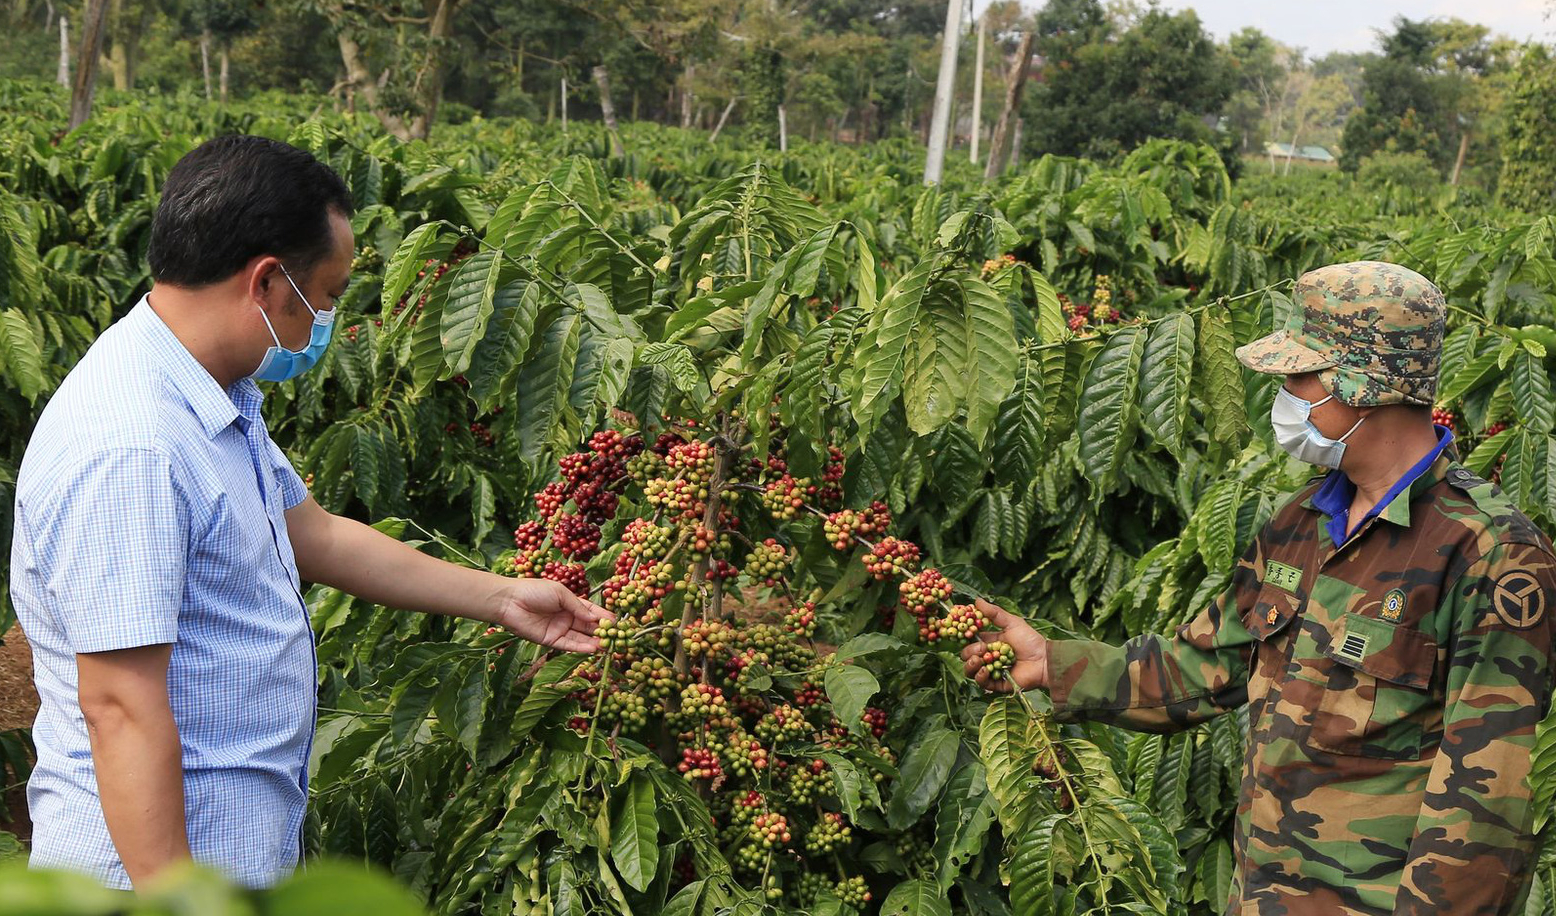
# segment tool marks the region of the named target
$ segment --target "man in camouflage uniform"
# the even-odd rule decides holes
[[[1014,678],[1020,687],[1047,686],[1061,719],[1096,719],[1146,731],[1176,731],[1247,705],[1249,736],[1235,834],[1235,874],[1228,914],[1500,914],[1518,911],[1534,866],[1529,774],[1535,728],[1550,704],[1556,564],[1551,544],[1500,490],[1457,463],[1450,430],[1430,423],[1446,309],[1442,295],[1425,277],[1391,264],[1363,262],[1324,267],[1302,276],[1288,327],[1238,350],[1239,360],[1256,371],[1284,375],[1288,393],[1313,403],[1306,418],[1319,442],[1347,441],[1334,471],[1313,480],[1273,517],[1238,563],[1230,587],[1199,616],[1170,636],[1145,635],[1118,647],[1085,640],[1047,641],[1014,615],[985,604],[1003,638],[1018,650]],[[969,649],[967,671],[994,690],[978,661]]]

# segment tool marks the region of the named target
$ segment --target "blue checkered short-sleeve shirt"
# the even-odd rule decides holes
[[[50,400],[30,441],[17,482],[11,589],[20,623],[32,647],[40,707],[33,734],[39,756],[27,790],[34,831],[31,865],[85,871],[112,888],[131,887],[104,820],[85,722],[78,701],[76,654],[172,643],[168,688],[181,743],[187,829],[193,856],[247,886],[271,885],[295,866],[299,854],[316,699],[314,646],[283,512],[307,497],[303,483],[267,432],[260,414],[261,393],[251,379],[226,390],[191,356],[145,299],[97,340]]]

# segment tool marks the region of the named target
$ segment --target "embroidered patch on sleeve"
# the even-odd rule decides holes
[[[1504,574],[1495,584],[1491,598],[1494,608],[1501,619],[1514,629],[1528,629],[1541,620],[1546,609],[1546,595],[1536,578],[1520,570]]]

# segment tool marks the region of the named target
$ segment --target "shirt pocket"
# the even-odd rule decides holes
[[[1328,680],[1312,719],[1309,743],[1316,748],[1336,754],[1386,759],[1419,759],[1424,752],[1425,724],[1437,702],[1433,691],[1438,646],[1429,634],[1409,625],[1399,625],[1353,612],[1344,613],[1322,653],[1331,662]]]

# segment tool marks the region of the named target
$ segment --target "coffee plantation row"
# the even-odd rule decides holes
[[[1471,468],[1496,477],[1540,526],[1556,529],[1556,221],[1459,202],[1412,214],[1337,173],[1234,186],[1211,149],[1153,141],[1114,165],[1047,157],[987,185],[964,163],[938,188],[918,185],[922,149],[894,142],[863,149],[801,144],[783,155],[654,125],[625,125],[623,157],[599,128],[475,120],[409,146],[382,137],[365,117],[299,117],[314,101],[280,95],[221,109],[189,101],[119,97],[76,134],[59,135],[62,100],[47,88],[0,82],[0,314],[0,487],[7,496],[36,411],[84,349],[149,283],[142,255],[162,176],[199,139],[233,129],[288,139],[335,166],[354,194],[359,255],[334,342],[317,371],[271,389],[268,422],[319,500],[456,563],[556,579],[617,613],[600,656],[555,655],[469,622],[405,615],[317,587],[307,595],[317,635],[321,710],[313,760],[310,852],[375,863],[439,913],[879,913],[1218,912],[1227,894],[1245,722],[1235,715],[1173,737],[1053,723],[1039,694],[992,698],[965,677],[957,654],[985,624],[973,600],[990,598],[1052,633],[1114,640],[1180,625],[1228,585],[1235,558],[1306,470],[1267,445],[1271,382],[1243,373],[1232,350],[1283,320],[1291,278],[1317,264],[1365,257],[1398,261],[1436,280],[1452,305],[1438,418],[1454,425]],[[1536,754],[1537,801],[1547,813],[1556,790],[1556,730],[1542,730]],[[1551,911],[1556,852],[1542,857],[1530,912]],[[12,783],[26,774],[24,735],[0,740]]]

